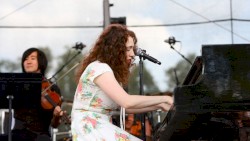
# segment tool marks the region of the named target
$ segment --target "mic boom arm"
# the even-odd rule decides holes
[[[142,48],[137,48],[136,52],[136,56],[142,57],[144,60],[147,59],[152,62],[160,65],[161,63],[161,62],[151,56],[147,54],[146,55],[146,51],[141,49]]]

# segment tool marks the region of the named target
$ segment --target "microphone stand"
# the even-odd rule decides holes
[[[75,68],[80,64],[79,62],[77,63],[66,72],[60,77],[56,80],[58,81],[60,80],[64,77]],[[52,86],[56,84],[56,81],[52,83],[52,84],[42,91],[42,93],[46,92],[46,91],[52,87]]]
[[[174,71],[176,82],[177,87],[179,84],[178,75],[177,77],[176,69],[174,67]]]
[[[11,131],[12,123],[12,114],[13,116],[12,109],[12,101],[14,98],[14,96],[10,94],[10,95],[7,96],[7,99],[9,99],[9,111],[8,126],[8,141],[12,141],[12,129]]]
[[[174,50],[183,58],[192,65],[191,61],[189,60],[183,55],[174,48],[170,42],[170,48]]]
[[[139,77],[140,95],[144,95],[143,84],[143,65],[142,56],[139,56],[140,60],[139,63]],[[143,112],[141,115],[140,113],[141,127],[141,139],[144,141],[146,141],[145,126],[145,115]]]
[[[62,69],[72,61],[75,57],[81,53],[81,51],[79,51],[73,56],[72,57],[72,58],[67,61],[54,75],[50,78],[48,79],[51,80],[53,78],[56,80],[55,76],[61,71],[62,71]]]

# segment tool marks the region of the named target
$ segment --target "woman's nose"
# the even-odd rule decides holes
[[[134,50],[131,50],[130,56],[133,57],[135,56],[135,54]]]
[[[28,63],[31,63],[31,60],[29,59],[27,59],[26,62],[26,63],[30,64]]]

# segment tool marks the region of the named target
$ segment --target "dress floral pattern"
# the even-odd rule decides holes
[[[71,116],[72,121],[71,126],[72,135],[73,141],[140,141],[142,140],[132,135],[118,127],[112,124],[111,117],[111,112],[120,108],[117,104],[104,93],[93,81],[97,77],[102,74],[106,72],[113,72],[111,68],[107,64],[99,62],[100,61],[95,61],[90,64],[85,70],[82,75],[79,81],[75,94],[74,99]]]

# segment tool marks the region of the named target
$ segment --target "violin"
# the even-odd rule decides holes
[[[51,90],[51,86],[54,84],[52,84],[47,80],[43,80],[42,83],[42,88],[41,101],[41,105],[43,109],[47,110],[51,110],[55,108],[56,106],[60,106],[62,103],[62,101],[60,95],[54,91]],[[67,124],[71,123],[70,119],[65,115],[63,115],[62,118],[63,122]]]
[[[53,91],[49,88],[53,85],[47,80],[43,80],[42,83],[42,88],[41,103],[42,108],[48,110],[54,109],[57,105],[61,105],[62,101],[60,95],[54,91]]]

